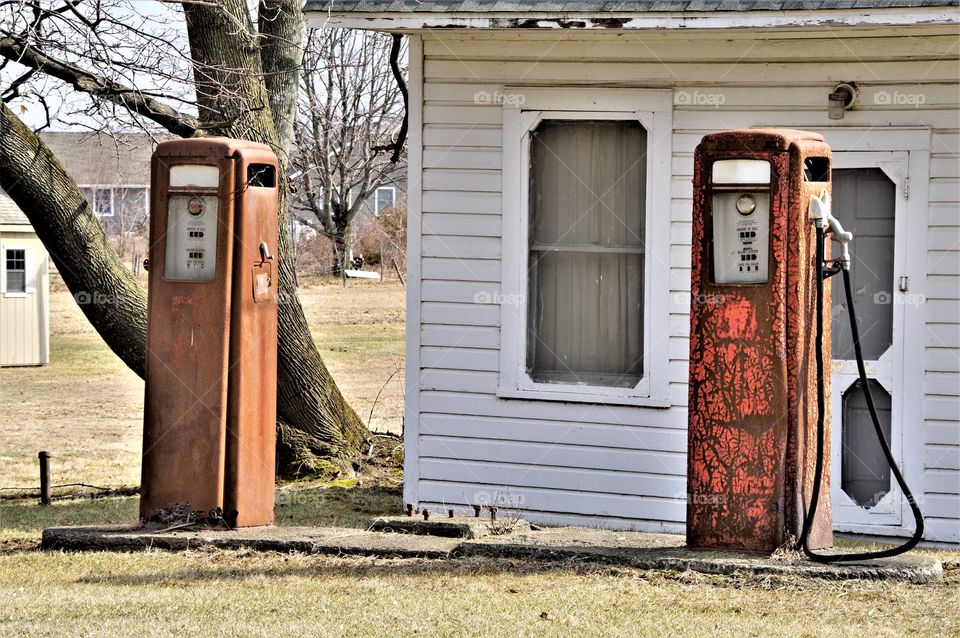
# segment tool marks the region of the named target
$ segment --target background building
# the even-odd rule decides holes
[[[0,189],[0,366],[29,366],[46,364],[49,359],[49,300],[48,255],[27,218],[4,190]]]

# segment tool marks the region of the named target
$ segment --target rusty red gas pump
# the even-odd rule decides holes
[[[688,448],[687,538],[689,547],[770,552],[801,535],[805,509],[811,495],[816,445],[817,411],[815,349],[815,227],[807,220],[810,197],[830,192],[830,149],[820,135],[792,130],[762,129],[721,132],[704,137],[695,154],[692,260]],[[820,497],[821,508],[811,527],[810,542],[814,548],[833,544],[829,502],[829,466],[825,462]],[[829,389],[829,367],[823,373]]]
[[[175,512],[224,522],[230,526],[268,525],[274,521],[277,340],[277,261],[278,222],[277,157],[266,145],[221,138],[197,138],[161,143],[152,159],[151,230],[144,435],[140,516],[147,521]]]
[[[862,356],[851,288],[849,245],[853,237],[845,231],[831,209],[831,150],[819,134],[787,129],[752,129],[721,132],[705,136],[695,152],[689,379],[687,543],[692,548],[769,552],[796,541],[810,560],[832,562],[885,558],[906,552],[923,539],[923,516],[886,442],[870,391]],[[881,448],[917,522],[913,536],[900,546],[873,552],[843,554],[814,552],[833,545],[829,494],[830,316],[823,310],[831,305],[827,278],[842,272],[860,383]],[[826,244],[829,239],[841,243],[840,258],[830,260]]]

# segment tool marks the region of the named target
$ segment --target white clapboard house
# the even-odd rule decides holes
[[[49,360],[49,300],[48,255],[27,217],[6,192],[0,188],[0,366],[34,366],[47,364]]]
[[[960,542],[960,140],[957,1],[902,0],[577,2],[311,0],[305,7],[312,24],[377,30],[409,35],[409,297],[408,301],[405,500],[433,508],[497,501],[522,508],[530,521],[680,532],[684,527],[688,332],[693,152],[702,135],[712,131],[757,126],[794,127],[823,133],[834,151],[835,210],[856,236],[856,294],[870,376],[893,447],[927,517],[927,539]],[[909,534],[913,520],[875,445],[855,381],[846,312],[837,294],[833,312],[833,500],[835,529],[898,536]],[[841,83],[850,84],[850,104],[831,113],[830,96]]]

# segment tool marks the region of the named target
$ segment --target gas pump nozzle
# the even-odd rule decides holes
[[[810,197],[809,216],[819,228],[824,229],[829,228],[831,238],[841,244],[841,257],[836,260],[845,271],[850,269],[850,261],[849,245],[853,238],[853,234],[844,230],[838,219],[832,215],[830,197],[828,191],[822,190],[819,196]]]

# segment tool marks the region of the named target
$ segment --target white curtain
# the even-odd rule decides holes
[[[530,229],[527,366],[537,381],[625,387],[634,386],[642,374],[643,342],[643,298],[646,162],[646,132],[637,121],[606,121],[548,120],[541,123],[531,138],[530,197]]]

